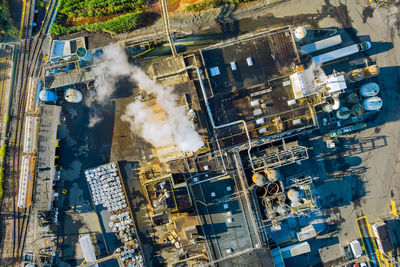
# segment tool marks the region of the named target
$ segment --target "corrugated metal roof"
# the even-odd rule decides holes
[[[96,257],[91,240],[89,235],[82,236],[79,240],[83,254],[86,262],[91,262],[96,261]],[[98,266],[98,264],[95,264],[91,266],[99,267]]]

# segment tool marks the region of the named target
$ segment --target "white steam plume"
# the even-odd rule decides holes
[[[98,81],[97,90],[97,96],[99,101],[103,101],[113,93],[115,85],[122,76],[128,76],[130,80],[136,83],[139,88],[156,97],[157,104],[161,106],[166,115],[165,118],[159,118],[152,109],[143,102],[136,100],[128,105],[124,114],[121,119],[130,123],[132,131],[140,133],[142,137],[155,146],[164,146],[173,143],[177,145],[181,151],[185,152],[192,151],[196,151],[203,146],[203,141],[197,132],[193,129],[192,124],[186,115],[185,108],[176,106],[178,98],[171,87],[164,87],[157,83],[149,77],[138,67],[129,64],[125,53],[120,46],[112,46],[104,50],[104,61],[97,70],[105,78]]]
[[[88,126],[89,128],[93,128],[96,124],[100,122],[103,119],[97,114],[89,114],[89,122]]]
[[[310,72],[310,75],[312,72],[313,78],[313,79],[317,79],[322,83],[326,82],[328,79],[324,71],[321,66],[321,64],[315,64],[313,61],[312,64],[305,70]]]
[[[95,84],[96,90],[96,100],[101,103],[104,103],[112,94],[115,90],[115,84],[124,76],[130,75],[131,71],[131,67],[125,54],[121,47],[117,45],[112,45],[105,48],[102,60],[94,69],[94,71],[96,78]]]

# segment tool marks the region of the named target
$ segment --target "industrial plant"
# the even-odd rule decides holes
[[[111,150],[129,153],[136,159],[114,156],[110,163],[85,169],[84,174],[90,194],[90,205],[95,211],[103,236],[106,253],[99,253],[101,240],[93,234],[81,235],[79,240],[85,261],[83,266],[101,266],[115,259],[120,266],[248,266],[285,266],[286,260],[312,252],[310,242],[326,229],[322,216],[318,176],[312,171],[316,152],[309,139],[324,135],[323,147],[329,151],[335,149],[341,136],[367,128],[368,120],[380,112],[384,104],[378,79],[380,68],[374,63],[365,62],[355,65],[336,68],[335,64],[345,58],[356,57],[372,48],[372,42],[343,43],[340,33],[324,33],[303,27],[284,26],[273,30],[255,32],[203,48],[185,52],[153,62],[143,67],[143,74],[133,67],[120,75],[132,76],[135,83],[132,95],[115,107],[122,115],[115,118],[114,131]],[[84,38],[53,42],[50,56],[43,69],[42,76],[35,83],[37,90],[37,103],[27,107],[32,109],[26,119],[24,137],[24,153],[20,178],[18,207],[25,208],[34,203],[42,227],[58,223],[58,210],[55,203],[64,191],[60,191],[56,185],[61,173],[67,173],[57,164],[59,141],[57,132],[67,113],[60,110],[67,106],[95,103],[101,81],[117,79],[108,73],[100,73],[96,67],[110,63],[105,60],[107,48],[87,49]],[[376,222],[369,231],[379,239],[366,238],[365,246],[376,242],[383,259],[395,250],[385,222]],[[131,135],[139,135],[129,146],[118,145]],[[357,257],[356,243],[350,243],[347,249]],[[134,169],[122,170],[128,163],[137,164]],[[377,254],[373,249],[367,249],[367,257]],[[367,230],[365,222],[359,222],[359,229]],[[143,146],[149,142],[151,149],[145,153]],[[180,134],[179,125],[188,129]],[[154,88],[146,88],[146,81]],[[142,207],[136,206],[139,198]]]

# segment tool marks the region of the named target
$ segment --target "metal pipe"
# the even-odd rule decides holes
[[[251,139],[249,133],[246,122],[243,120],[239,120],[229,123],[217,126],[214,121],[211,109],[209,105],[207,94],[205,88],[203,81],[201,77],[200,69],[196,65],[192,65],[187,67],[187,69],[195,68],[198,76],[199,78],[200,86],[202,90],[203,96],[208,114],[213,128],[215,129],[219,129],[231,126],[242,123],[244,127],[248,141],[249,145],[248,152],[250,163],[252,167],[254,171],[254,167],[250,157],[250,151],[252,147]],[[218,149],[221,150],[219,144],[219,142],[217,142]],[[223,164],[226,169],[225,164],[222,158]],[[222,153],[221,156],[222,157]]]
[[[245,130],[249,145],[248,152],[250,163],[254,171],[254,167],[250,157],[250,151],[252,147],[251,139],[250,136],[246,122],[243,120],[239,120],[229,123],[220,125],[216,125],[213,116],[208,100],[207,94],[203,80],[201,74],[199,67],[196,65],[190,65],[185,68],[181,69],[178,70],[170,75],[177,74],[186,70],[192,69],[194,68],[199,78],[199,81],[203,96],[208,115],[209,118],[214,131],[214,133],[216,129],[219,129],[231,126],[238,124],[243,124],[243,126]],[[226,167],[221,153],[222,162],[224,166],[225,171]],[[164,75],[162,76],[156,76],[153,78],[160,78],[169,75]],[[222,151],[221,150],[218,140],[217,142],[218,150]]]
[[[242,123],[246,132],[250,147],[251,147],[251,141],[249,133],[246,122],[243,120],[239,120],[229,123],[221,125],[215,125],[215,121],[214,121],[212,112],[210,107],[209,104],[207,95],[203,81],[201,77],[200,69],[196,65],[192,65],[187,67],[187,69],[195,68],[197,73],[202,91],[203,96],[208,114],[212,125],[214,129],[219,129],[231,126]]]

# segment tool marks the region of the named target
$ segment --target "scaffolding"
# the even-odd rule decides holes
[[[250,159],[253,167],[254,165],[253,171],[256,172],[266,169],[272,169],[305,160],[309,158],[307,148],[303,146],[295,146],[297,147],[289,148],[285,150],[263,155],[265,156],[258,157],[254,159]]]

